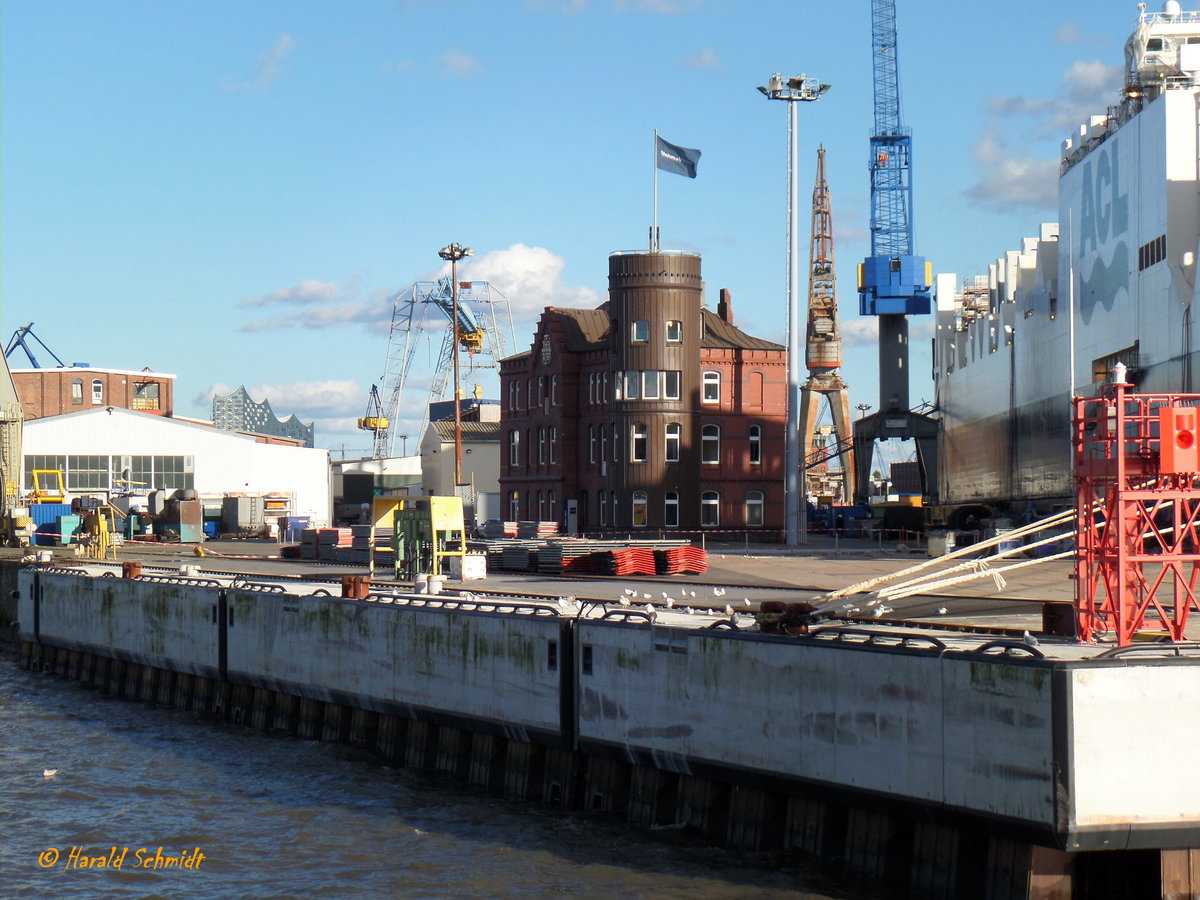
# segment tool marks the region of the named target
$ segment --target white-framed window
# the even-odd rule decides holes
[[[762,426],[755,424],[750,426],[748,431],[749,445],[749,463],[753,465],[759,465],[762,461]]]
[[[707,403],[720,403],[720,384],[721,380],[720,373],[716,371],[705,371],[702,377],[703,385],[702,402]]]
[[[642,395],[643,399],[658,399],[660,394],[660,381],[661,373],[658,371],[644,371],[642,374]]]
[[[637,423],[632,426],[631,435],[631,447],[630,462],[646,462],[648,457],[648,448],[649,438],[647,425],[643,423]]]
[[[720,425],[703,425],[701,433],[701,464],[717,465],[720,461]]]
[[[559,521],[559,516],[557,508],[555,490],[549,489],[547,497],[547,519],[550,521]]]
[[[650,331],[649,322],[645,320],[634,320],[631,326],[631,341],[637,343],[649,342]]]
[[[551,378],[551,404],[555,406],[559,405],[559,376],[554,374]]]
[[[619,523],[618,514],[618,495],[616,491],[612,491],[611,494],[612,518],[611,520],[614,527],[617,527]]]
[[[602,373],[600,388],[600,403],[607,403],[608,401],[609,376],[607,372]]]
[[[608,506],[607,502],[608,494],[604,491],[599,491],[599,525],[604,528],[607,524],[607,512]]]
[[[648,498],[646,491],[636,491],[632,493],[631,512],[631,523],[632,527],[647,527],[647,517]]]
[[[681,397],[680,383],[681,384],[680,372],[676,370],[663,371],[663,398],[669,400],[679,400]]]
[[[620,453],[621,439],[620,428],[615,422],[612,427],[613,455],[613,462],[620,462]]]
[[[595,464],[597,460],[596,453],[596,439],[595,426],[589,423],[588,430],[589,458],[589,463]]]
[[[539,376],[537,380],[537,403],[539,407],[542,406],[546,397],[546,376]]]
[[[537,431],[538,441],[538,463],[543,465],[546,461],[546,430],[544,426],[539,426]]]
[[[590,373],[588,377],[588,403],[593,405],[596,401],[596,373]]]
[[[677,462],[680,460],[681,448],[681,438],[682,428],[679,423],[668,423],[665,427],[665,436],[664,459],[668,462]]]
[[[751,490],[746,492],[745,503],[745,524],[749,527],[761,527],[764,522],[764,493],[759,490]]]
[[[75,379],[72,381],[71,396],[72,404],[78,405],[83,403],[83,379]]]
[[[509,436],[509,465],[516,466],[520,464],[520,433],[519,429],[511,429]]]
[[[104,385],[102,380],[97,379],[92,381],[91,386],[91,401],[93,405],[98,405],[104,403]]]
[[[674,491],[668,491],[664,497],[664,527],[679,527],[679,493]]]
[[[666,341],[670,343],[682,342],[682,322],[677,320],[668,320],[666,323]]]
[[[509,410],[519,410],[519,383],[514,380],[509,383]]]
[[[624,373],[624,399],[629,400],[634,400],[639,399],[639,389],[641,377],[641,372],[635,370],[631,370]]]
[[[701,526],[711,527],[719,525],[719,511],[720,499],[718,491],[706,491],[701,494]]]
[[[608,459],[607,442],[607,426],[601,425],[597,427],[600,434],[600,459],[603,461]]]
[[[520,519],[519,508],[519,492],[513,489],[509,494],[509,521],[516,521]]]
[[[538,490],[536,497],[537,521],[545,521],[544,508],[544,499],[542,490]]]
[[[557,464],[557,426],[550,426],[549,431],[549,461],[551,465]]]
[[[527,380],[526,387],[526,409],[533,409],[535,405],[534,390],[534,381],[532,378]]]

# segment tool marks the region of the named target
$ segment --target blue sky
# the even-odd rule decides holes
[[[833,204],[840,305],[852,402],[875,404],[878,391],[871,321],[858,318],[855,267],[868,250],[868,139],[872,125],[870,2],[822,4],[768,0],[356,0],[350,3],[199,0],[7,0],[0,8],[0,324],[4,338],[26,322],[67,362],[176,373],[178,413],[208,418],[212,393],[243,385],[278,412],[316,421],[318,445],[356,456],[371,445],[353,426],[384,367],[393,296],[414,281],[439,274],[438,249],[453,240],[476,249],[461,277],[493,282],[510,300],[518,346],[527,347],[541,308],[602,303],[610,251],[643,248],[652,211],[652,133],[703,152],[697,180],[662,173],[659,186],[662,246],[701,252],[710,308],[722,287],[732,290],[737,324],[758,336],[784,341],[786,108],[754,90],[774,72],[815,76],[833,86],[823,100],[800,107],[801,245],[805,266],[816,146],[824,143]],[[1058,142],[1079,122],[1116,101],[1124,45],[1138,11],[1131,2],[963,4],[897,0],[903,120],[913,129],[917,248],[939,271],[971,276],[1055,215]],[[415,435],[439,335],[416,357],[400,428]],[[913,400],[930,399],[927,321],[913,323]]]

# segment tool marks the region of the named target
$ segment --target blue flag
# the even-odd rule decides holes
[[[696,178],[698,162],[702,151],[682,147],[672,144],[658,136],[656,159],[657,168],[666,171],[692,178]]]

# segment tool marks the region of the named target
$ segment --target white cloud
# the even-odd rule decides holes
[[[278,38],[273,46],[260,57],[259,64],[255,73],[248,81],[234,81],[227,79],[221,84],[224,89],[231,92],[244,92],[265,90],[278,73],[280,64],[284,57],[288,55],[294,47],[295,43],[291,36],[285,33]]]
[[[442,62],[448,70],[455,74],[466,76],[480,73],[483,68],[476,58],[469,54],[456,50],[451,50],[441,57]]]
[[[993,134],[980,139],[971,149],[983,175],[967,192],[969,196],[995,209],[1004,211],[1027,208],[1036,209],[1052,209],[1057,203],[1058,159],[1037,159],[1025,153],[1011,150],[1004,140]]]
[[[684,60],[685,67],[700,69],[715,68],[719,68],[723,66],[722,62],[711,48],[706,48],[699,53]]]
[[[263,295],[243,299],[240,305],[247,307],[258,307],[272,305],[301,305],[324,304],[335,302],[345,295],[347,289],[332,282],[306,278],[296,285],[275,290]]]
[[[1116,98],[1122,79],[1122,67],[1105,65],[1095,61],[1080,61],[1072,64],[1064,73],[1057,95],[1049,98],[1032,98],[1020,96],[994,97],[986,103],[990,116],[983,135],[972,148],[980,173],[979,180],[967,192],[968,196],[998,210],[1025,208],[1047,209],[1056,206],[1057,155],[1038,158],[1020,148],[1033,140],[1065,138],[1090,116],[1107,108]]]
[[[491,251],[470,259],[459,267],[460,278],[489,281],[507,297],[514,320],[524,323],[535,321],[546,306],[578,307],[596,307],[607,299],[607,293],[583,287],[569,287],[562,282],[564,260],[547,249],[518,243],[503,250]],[[451,269],[447,263],[438,275],[448,275]]]
[[[571,287],[563,283],[564,260],[546,248],[517,243],[505,249],[486,252],[459,265],[460,280],[488,281],[507,298],[514,322],[522,325],[535,322],[546,305],[596,307],[607,299],[607,293],[584,287]],[[390,329],[394,300],[400,290],[375,289],[367,299],[358,299],[360,288],[356,279],[346,285],[309,279],[242,302],[245,307],[289,307],[275,315],[250,321],[240,328],[245,332],[264,332],[293,328],[320,329],[359,324],[371,334],[386,334]],[[415,280],[426,281],[449,275],[451,267],[446,263],[437,271],[421,275]]]
[[[669,15],[676,14],[698,6],[702,0],[615,0],[614,6],[619,12],[628,9],[640,12]]]
[[[411,60],[404,60],[402,61],[396,61],[386,62],[381,65],[383,71],[388,72],[401,73],[411,71],[415,66],[415,62]]]
[[[247,393],[256,404],[267,400],[276,415],[283,420],[293,414],[303,421],[324,417],[358,415],[357,411],[360,406],[365,408],[367,391],[351,379],[328,379],[285,383],[246,385]],[[227,395],[237,388],[218,381],[194,397],[195,405],[211,407],[212,398],[216,395]]]
[[[878,342],[878,318],[874,316],[861,316],[844,319],[838,324],[842,341],[844,347],[865,346],[876,346]]]

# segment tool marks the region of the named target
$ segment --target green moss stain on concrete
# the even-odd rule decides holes
[[[972,686],[985,692],[1005,696],[1035,696],[1044,690],[1050,676],[1048,669],[1038,667],[1007,665],[998,663],[970,662],[970,682]]]

